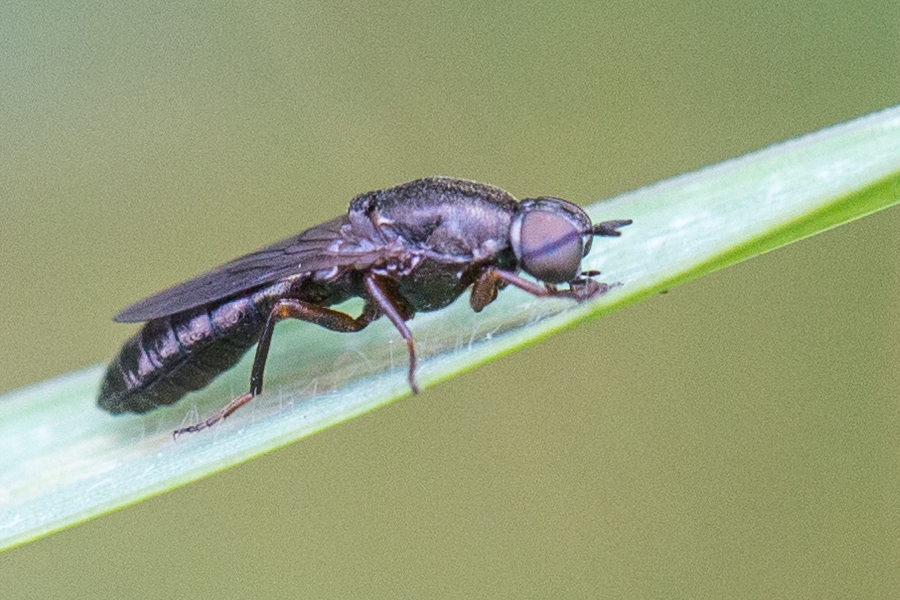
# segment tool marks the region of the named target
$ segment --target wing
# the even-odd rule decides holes
[[[114,318],[119,322],[139,322],[163,317],[226,298],[230,296],[287,278],[342,266],[360,264],[376,253],[375,249],[364,252],[344,252],[329,250],[329,246],[341,237],[341,226],[349,222],[346,216],[342,216],[227,263],[215,269],[142,300],[126,308]]]

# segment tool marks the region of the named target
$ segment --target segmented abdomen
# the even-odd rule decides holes
[[[126,342],[117,356],[109,365],[102,385],[98,403],[100,407],[112,413],[132,412],[143,413],[160,406],[174,403],[190,391],[205,387],[219,374],[231,367],[255,344],[261,333],[269,307],[256,305],[250,298],[240,298],[146,322],[140,331]]]

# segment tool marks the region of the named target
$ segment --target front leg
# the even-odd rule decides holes
[[[474,312],[479,313],[489,304],[497,298],[499,289],[507,284],[495,274],[493,267],[484,268],[473,284],[470,294],[470,306]]]
[[[515,273],[488,266],[474,283],[470,299],[470,304],[477,313],[497,297],[497,291],[502,285],[510,284],[537,297],[560,297],[571,298],[579,302],[584,301],[606,292],[610,286],[604,283],[599,283],[588,277],[583,276],[569,283],[569,289],[562,290],[548,284],[544,285],[525,279]]]

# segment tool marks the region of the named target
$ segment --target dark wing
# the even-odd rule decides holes
[[[336,252],[327,250],[331,243],[340,238],[340,227],[349,222],[346,216],[342,216],[307,230],[301,233],[234,260],[188,281],[181,283],[138,302],[126,308],[114,318],[119,322],[139,322],[163,317],[226,298],[230,296],[290,277],[346,265],[358,264],[367,260],[357,252]],[[374,250],[363,254],[372,255]]]

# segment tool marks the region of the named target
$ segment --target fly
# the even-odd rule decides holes
[[[510,284],[538,297],[568,297],[580,302],[605,292],[610,287],[593,279],[599,272],[581,270],[581,260],[590,252],[593,236],[620,236],[618,229],[633,221],[615,220],[592,224],[587,214],[576,205],[560,198],[542,197],[520,201],[495,186],[451,178],[427,178],[355,196],[346,214],[235,260],[129,306],[114,318],[119,322],[145,322],[141,330],[127,341],[108,367],[97,403],[110,413],[143,412],[174,403],[189,392],[205,387],[218,375],[233,366],[255,343],[256,347],[248,391],[230,402],[212,417],[174,432],[175,436],[208,428],[249,402],[262,391],[264,370],[275,325],[286,318],[306,321],[337,332],[358,332],[383,315],[389,319],[406,342],[409,359],[407,378],[412,392],[417,393],[415,344],[407,323],[418,312],[436,311],[448,305],[470,288],[470,307],[478,313],[496,298],[499,290]],[[361,297],[365,305],[357,317],[328,308],[353,297]],[[520,270],[538,281],[520,277]]]

